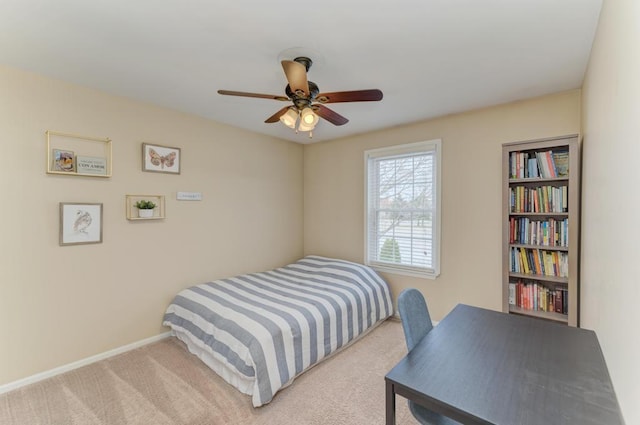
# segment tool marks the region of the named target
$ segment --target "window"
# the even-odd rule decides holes
[[[366,151],[365,155],[366,183],[366,221],[365,256],[367,264],[382,271],[434,278],[439,274],[440,207],[440,162],[441,140],[434,140],[425,142],[416,143]]]

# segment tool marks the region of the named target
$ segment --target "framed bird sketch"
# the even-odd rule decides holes
[[[60,203],[60,224],[59,243],[61,246],[82,244],[87,244],[102,243],[102,221],[103,203]]]
[[[180,148],[162,146],[153,144],[143,143],[142,146],[142,171],[157,172],[173,174],[180,174]]]

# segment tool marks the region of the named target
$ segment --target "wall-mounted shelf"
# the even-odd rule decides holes
[[[156,220],[165,218],[165,197],[162,195],[126,195],[126,218],[133,221],[138,220]],[[156,204],[156,208],[151,211],[153,211],[153,215],[149,217],[140,217],[138,208],[134,207],[137,202],[143,200],[151,201]]]
[[[112,141],[108,138],[97,138],[47,130],[46,135],[47,162],[46,171],[49,174],[67,175],[108,178],[112,176]]]

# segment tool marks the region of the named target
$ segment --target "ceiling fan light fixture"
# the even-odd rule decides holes
[[[304,125],[306,124],[302,121],[300,121],[300,122],[297,129],[298,131],[303,132],[312,131],[314,128],[314,126],[312,126]]]
[[[306,131],[311,132],[315,127],[319,120],[319,116],[315,114],[311,108],[306,107],[302,110],[301,115],[298,126],[298,131],[304,132]]]
[[[280,116],[279,120],[285,125],[290,128],[295,128],[298,117],[298,114],[294,109],[290,108],[286,113],[281,116]]]
[[[319,120],[319,116],[314,113],[313,109],[309,107],[305,107],[301,112],[301,121],[300,125],[304,125],[306,127],[310,127],[312,130],[318,122]]]

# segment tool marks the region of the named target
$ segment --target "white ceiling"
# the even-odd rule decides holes
[[[197,0],[0,0],[0,63],[131,98],[160,105],[268,135],[301,143],[318,142],[405,124],[438,116],[581,87],[603,0],[326,0],[311,2],[293,1]],[[309,55],[314,62],[307,76],[325,92],[379,88],[385,93],[382,102],[342,103],[327,105],[351,121],[339,128],[321,119],[310,141],[305,133],[298,134],[279,123],[265,124],[264,120],[286,104],[280,101],[217,95],[217,89],[284,95],[286,80],[279,60],[292,59],[295,54]]]

